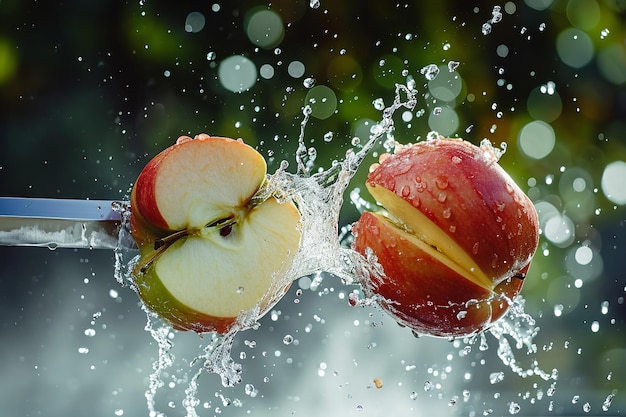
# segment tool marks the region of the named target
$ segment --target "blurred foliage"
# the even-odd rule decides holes
[[[374,2],[324,1],[318,10],[301,0],[211,2],[154,0],[126,2],[88,1],[42,2],[23,0],[1,0],[0,13],[0,195],[124,199],[138,172],[151,157],[174,142],[179,135],[201,133],[238,137],[258,147],[269,159],[272,172],[283,158],[293,162],[307,90],[302,81],[309,76],[332,89],[338,99],[337,112],[325,119],[312,118],[305,131],[306,144],[316,148],[318,165],[324,169],[350,149],[354,134],[366,141],[363,123],[380,121],[381,114],[371,103],[381,97],[386,104],[392,103],[394,83],[406,83],[408,74],[415,79],[421,97],[410,122],[404,122],[397,112],[395,138],[403,143],[426,137],[434,108],[443,104],[454,109],[460,122],[453,134],[477,143],[485,137],[495,143],[508,142],[508,149],[501,162],[522,187],[564,209],[557,184],[563,168],[581,168],[591,175],[594,189],[593,214],[576,221],[576,243],[589,241],[603,254],[603,274],[585,283],[584,294],[577,290],[564,261],[572,253],[541,240],[549,255],[538,254],[525,293],[531,311],[540,312],[554,328],[550,337],[564,342],[589,333],[589,325],[601,307],[577,299],[611,300],[611,315],[624,329],[624,208],[607,201],[599,188],[604,166],[614,160],[626,160],[626,83],[607,78],[606,67],[618,72],[626,66],[626,5],[622,0],[556,1],[546,10],[537,10],[520,1],[506,3],[502,21],[493,24],[489,35],[481,33],[480,27],[491,18],[494,4],[468,1],[410,2]],[[269,63],[275,72],[271,78],[259,76],[252,89],[236,94],[224,88],[218,77],[219,62],[232,55],[244,55],[259,68]],[[253,44],[247,37],[245,24],[249,11],[269,7],[282,17],[285,33],[279,46],[267,50]],[[544,159],[534,160],[520,151],[517,138],[524,124],[557,111],[549,122],[555,132],[556,148]],[[428,82],[419,71],[428,64],[444,65],[457,60],[463,83],[461,92],[452,102],[440,103],[428,91]],[[594,44],[594,59],[576,69],[563,63],[556,50],[556,39],[563,30],[574,27],[586,33]],[[553,81],[560,97],[561,111],[549,106],[532,115],[527,103],[532,91]],[[553,291],[580,293],[565,321],[553,317],[547,291],[554,281]],[[578,343],[596,349],[624,346],[622,330]],[[197,33],[184,30],[189,12],[200,12],[207,21]],[[304,64],[305,72],[300,78],[289,75],[288,65],[296,60]],[[352,187],[363,187],[371,155],[354,179]],[[358,213],[347,203],[342,218],[346,224],[355,220]],[[334,132],[331,142],[322,140],[326,132]],[[599,374],[592,383],[606,383]],[[551,185],[544,180],[551,175],[556,179]],[[504,44],[507,54],[496,52]],[[621,293],[622,303],[614,301]]]

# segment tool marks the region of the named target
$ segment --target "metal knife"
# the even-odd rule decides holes
[[[0,197],[0,246],[25,246],[46,247],[50,249],[63,248],[110,249],[125,248],[135,248],[134,242],[124,222],[120,208],[129,206],[127,202],[104,200],[90,200],[10,197]]]

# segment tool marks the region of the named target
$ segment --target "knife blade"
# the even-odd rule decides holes
[[[125,225],[121,211],[117,209],[129,203],[107,200],[91,200],[11,197],[0,197],[0,246],[23,246],[46,247],[50,249],[63,248],[110,249],[123,248],[135,248],[134,243]]]

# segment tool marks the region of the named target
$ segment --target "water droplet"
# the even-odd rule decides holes
[[[492,17],[491,22],[492,24],[499,23],[502,19],[502,15],[500,6],[496,6],[498,5],[494,6],[492,13]]]
[[[423,389],[427,392],[433,389],[433,383],[429,381],[425,381]]]
[[[409,395],[409,398],[412,400],[416,400],[418,396],[418,393],[414,391]]]
[[[325,134],[324,135],[324,141],[327,142],[327,143],[332,141],[334,135],[332,131],[330,131]]]
[[[372,103],[375,109],[380,111],[384,110],[385,106],[384,102],[382,98],[376,98]]]
[[[316,81],[313,77],[308,77],[304,79],[303,84],[305,88],[311,88],[315,85]]]
[[[447,67],[448,65],[448,71],[450,72],[454,72],[459,67],[460,63],[461,62],[455,61],[449,61]]]
[[[589,402],[586,402],[583,406],[583,411],[587,413],[590,412],[592,407],[591,406]]]
[[[451,209],[449,208],[445,208],[442,213],[442,215],[445,219],[449,219],[451,216]]]
[[[518,403],[514,402],[510,402],[509,405],[509,413],[512,414],[517,414],[521,410],[521,406]]]
[[[467,313],[467,311],[463,310],[461,311],[459,311],[456,316],[458,320],[461,320],[466,317]]]
[[[435,64],[430,64],[420,69],[420,73],[424,75],[427,80],[431,81],[435,79],[439,73],[439,67]]]
[[[484,23],[482,26],[481,30],[483,35],[487,35],[491,33],[492,27],[490,23]]]
[[[489,375],[489,380],[491,384],[495,384],[501,382],[504,378],[505,375],[504,372],[494,372]]]
[[[258,393],[258,389],[255,388],[253,384],[246,384],[244,388],[244,390],[245,394],[251,397],[256,397]]]
[[[438,176],[435,181],[436,186],[441,190],[446,190],[449,184],[448,179],[446,176]]]
[[[609,394],[604,401],[602,405],[602,410],[606,412],[607,411],[608,411],[611,405],[614,395],[615,394]]]
[[[317,9],[319,8],[321,4],[320,0],[310,0],[309,4],[312,9]]]
[[[348,296],[348,304],[353,307],[357,305],[358,305],[359,301],[358,300],[358,294],[354,292],[351,292]]]
[[[211,51],[207,53],[206,58],[208,61],[212,61],[216,59],[216,53],[212,51]]]
[[[288,334],[283,337],[283,343],[286,345],[290,345],[294,340],[293,336],[292,336]]]
[[[472,248],[472,254],[477,255],[479,251],[479,242],[475,242],[475,243]]]
[[[452,157],[452,161],[454,164],[458,164],[462,162],[462,161],[461,157],[455,155],[455,156]]]

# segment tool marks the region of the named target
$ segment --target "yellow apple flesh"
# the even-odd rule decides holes
[[[226,333],[238,323],[239,315],[253,314],[255,318],[263,314],[280,299],[290,283],[285,274],[299,248],[300,238],[300,213],[291,201],[281,202],[272,196],[262,200],[254,198],[265,181],[266,163],[258,152],[241,141],[198,134],[195,139],[184,137],[150,161],[138,177],[131,195],[131,232],[139,247],[140,259],[134,271],[134,280],[139,294],[146,306],[180,330]]]
[[[538,242],[539,232],[537,215],[532,203],[500,166],[493,150],[480,148],[462,140],[439,138],[404,147],[393,155],[383,155],[380,163],[372,167],[366,185],[371,194],[386,209],[375,213],[365,212],[353,228],[355,250],[366,256],[372,253],[385,272],[381,279],[368,279],[363,283],[366,293],[379,296],[379,304],[399,322],[419,333],[437,336],[462,336],[482,331],[506,312],[515,296],[520,292]]]

